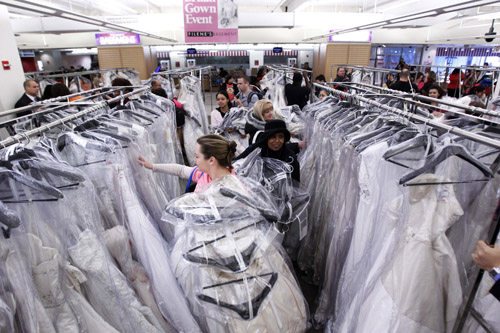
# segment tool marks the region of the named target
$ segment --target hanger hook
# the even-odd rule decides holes
[[[27,144],[29,144],[31,140],[30,139],[30,138],[27,134],[26,132],[20,134],[25,137],[27,141],[26,145]]]

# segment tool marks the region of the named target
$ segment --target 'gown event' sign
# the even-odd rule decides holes
[[[185,40],[187,43],[224,42],[238,42],[238,9],[233,0],[183,0],[184,23],[185,33]]]

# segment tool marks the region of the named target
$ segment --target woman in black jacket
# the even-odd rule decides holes
[[[287,130],[285,122],[281,120],[272,120],[267,122],[263,133],[259,135],[258,141],[253,145],[249,147],[235,159],[244,158],[257,148],[261,148],[260,156],[277,159],[287,163],[292,167],[291,178],[300,183],[300,166],[297,157],[293,151],[289,149],[286,143],[290,140],[290,132]]]

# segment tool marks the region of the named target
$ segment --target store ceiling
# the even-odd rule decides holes
[[[234,0],[239,6],[240,26],[240,43],[271,42],[300,42],[305,39],[327,33],[331,30],[340,30],[459,3],[472,3],[463,0],[260,0]],[[183,42],[183,21],[182,0],[48,0],[36,2],[117,24]],[[498,19],[495,31],[500,29],[500,0],[492,4],[491,0],[488,5],[432,17],[428,17],[385,27],[385,29],[374,29],[374,42],[379,43],[455,43],[460,44],[478,42],[472,37],[483,36],[488,30],[494,17]],[[73,42],[70,47],[89,47],[93,40],[91,30],[106,31],[103,27],[82,26],[63,23],[69,21],[58,18],[47,18],[42,15],[8,6],[19,46],[23,48],[56,48],[64,39],[54,37],[63,34],[75,34],[87,31],[88,38],[81,38],[81,44]],[[144,38],[142,42],[152,45],[169,43],[151,38]],[[483,4],[487,1],[477,0],[473,3]],[[326,42],[325,38],[313,42]],[[42,28],[50,25],[57,28]],[[500,43],[500,37],[493,44]]]

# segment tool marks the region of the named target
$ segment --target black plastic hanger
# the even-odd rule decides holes
[[[261,277],[272,276],[260,294],[254,298],[250,302],[246,302],[239,304],[230,304],[226,302],[221,301],[209,296],[202,294],[198,294],[197,296],[200,300],[217,305],[221,307],[226,308],[235,312],[239,314],[242,319],[247,320],[252,319],[250,316],[250,305],[252,309],[253,318],[257,315],[260,307],[274,286],[278,278],[278,273],[268,273],[255,276],[246,277],[246,279],[242,279],[234,280],[218,284],[210,285],[212,286],[203,287],[203,290],[222,286],[230,284],[239,283],[250,279],[263,278]]]
[[[482,172],[484,176],[488,178],[488,179],[493,178],[494,175],[490,168],[476,158],[464,147],[460,145],[455,144],[451,144],[442,148],[442,149],[427,157],[424,166],[405,175],[400,179],[399,183],[403,185],[407,184],[411,180],[417,177],[422,174],[427,173],[431,173],[437,165],[441,163],[447,159],[452,156],[456,156],[476,167],[480,171]],[[466,182],[471,182],[469,181],[463,181]]]

